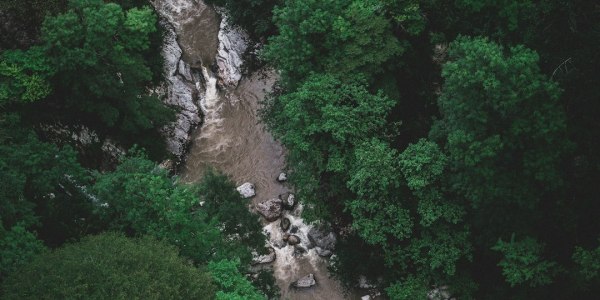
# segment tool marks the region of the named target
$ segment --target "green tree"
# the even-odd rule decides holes
[[[380,13],[378,1],[345,1],[339,0],[325,1],[311,0],[307,1],[287,0],[281,7],[277,7],[274,11],[274,20],[280,34],[270,38],[264,50],[264,57],[281,71],[288,83],[295,84],[305,78],[312,72],[324,72],[348,75],[358,73],[370,75],[381,72],[383,63],[403,51],[401,44],[391,32],[389,21]]]
[[[156,128],[172,120],[173,113],[156,98],[148,95],[146,87],[152,79],[152,73],[145,55],[149,50],[150,37],[156,30],[156,16],[149,7],[135,8],[124,11],[119,5],[98,0],[74,0],[69,3],[67,12],[46,19],[42,28],[42,47],[48,62],[56,71],[51,80],[55,90],[54,100],[62,107],[75,110],[74,115],[78,112],[86,114],[101,122],[104,126],[133,134]]]
[[[397,282],[391,285],[385,289],[388,296],[393,300],[422,300],[427,299],[427,295],[428,291],[426,283],[422,280],[416,277],[410,276],[405,280],[401,282]]]
[[[149,235],[166,240],[178,247],[183,255],[192,259],[197,263],[206,263],[215,253],[219,247],[221,240],[221,235],[218,229],[216,219],[209,218],[206,211],[201,208],[193,186],[178,184],[175,178],[171,178],[165,170],[157,167],[155,163],[149,160],[142,153],[134,152],[122,161],[114,172],[96,175],[96,183],[91,189],[97,196],[100,203],[97,208],[97,212],[108,228],[128,233],[136,236]]]
[[[232,242],[229,249],[223,252],[226,257],[237,257],[241,259],[242,265],[249,265],[251,258],[250,253],[253,251],[261,252],[266,251],[265,242],[265,237],[262,233],[262,227],[260,223],[259,218],[256,214],[250,212],[248,208],[248,201],[242,198],[236,190],[233,182],[224,175],[218,173],[214,170],[210,170],[206,172],[198,185],[197,193],[202,204],[202,209],[206,211],[207,215],[217,219],[221,233],[225,239]]]
[[[539,71],[537,53],[521,46],[506,49],[484,38],[474,38],[460,37],[450,46],[449,61],[444,66],[442,74],[445,80],[442,93],[438,101],[442,117],[435,125],[430,135],[444,144],[449,156],[450,168],[454,172],[452,186],[475,206],[501,201],[524,207],[530,207],[538,202],[540,193],[535,191],[534,187],[547,191],[553,191],[562,184],[558,167],[559,159],[568,146],[565,136],[565,113],[558,102],[560,88]]]
[[[370,94],[366,88],[364,81],[358,80],[347,84],[330,74],[317,74],[310,76],[296,91],[270,99],[265,113],[266,120],[272,131],[290,151],[288,158],[293,172],[292,176],[298,189],[299,196],[316,204],[318,197],[322,199],[324,195],[317,195],[325,187],[331,190],[326,194],[344,193],[348,168],[353,158],[353,148],[369,136],[377,136],[384,124],[386,115],[395,102],[380,94]]]
[[[157,240],[149,238],[131,239],[115,233],[106,233],[101,235],[88,237],[77,243],[65,245],[61,248],[39,256],[13,274],[3,283],[4,299],[127,299],[135,298],[156,299],[214,299],[215,290],[209,274],[191,265],[178,255],[175,248]]]
[[[584,280],[589,281],[595,280],[598,281],[600,272],[600,246],[596,247],[595,249],[587,250],[581,247],[577,246],[572,256],[573,261],[577,264],[577,272],[582,276]]]
[[[402,1],[390,0],[380,0],[379,2],[385,6],[385,9],[393,21],[399,25],[404,31],[411,35],[418,35],[425,29],[426,21],[420,7],[420,1],[416,0],[406,0]]]
[[[48,65],[43,53],[39,47],[33,47],[26,51],[19,51],[21,50],[10,51],[0,54],[0,104],[15,102],[24,102],[24,103],[37,101],[45,98],[52,92],[52,88],[49,83],[48,80],[53,71]]]
[[[1,223],[7,231],[15,225],[20,224],[28,229],[34,229],[39,233],[40,239],[44,240],[48,245],[58,245],[71,238],[78,238],[93,226],[88,222],[92,213],[93,202],[83,188],[88,182],[90,178],[87,172],[77,161],[76,152],[70,147],[66,146],[61,148],[53,144],[40,141],[34,132],[22,127],[24,126],[14,114],[7,114],[1,129],[8,131],[8,137],[0,147],[0,215]]]
[[[346,205],[353,217],[352,226],[366,242],[383,246],[392,244],[393,239],[402,240],[409,238],[412,232],[413,222],[410,211],[403,203],[401,187],[402,178],[399,174],[398,154],[386,144],[376,139],[360,145],[355,149],[353,166],[350,172],[350,179],[347,184],[350,190],[357,194],[357,199],[349,201]]]
[[[17,270],[20,266],[25,264],[32,260],[37,255],[45,250],[43,243],[31,232],[26,230],[25,226],[18,224],[13,226],[10,230],[6,230],[0,225],[0,283],[9,274]]]
[[[415,144],[411,144],[400,154],[399,159],[400,168],[406,180],[407,185],[418,202],[417,211],[420,217],[420,224],[427,227],[441,219],[453,224],[459,223],[465,213],[464,207],[459,203],[453,201],[444,195],[443,185],[442,181],[447,162],[447,158],[438,145],[425,139],[421,139]]]
[[[225,260],[213,261],[208,264],[208,269],[216,285],[218,286],[219,290],[216,294],[216,299],[221,300],[257,300],[266,299],[266,297],[259,292],[240,272],[240,264],[239,260]]]
[[[553,278],[556,274],[558,265],[554,262],[545,260],[541,257],[544,246],[532,238],[529,237],[516,241],[513,235],[509,243],[500,239],[492,249],[503,253],[503,258],[498,265],[502,268],[502,272],[507,282],[512,286],[523,284],[527,284],[532,287],[546,285],[552,283]]]
[[[281,0],[207,0],[206,3],[213,4],[222,7],[226,10],[228,21],[232,24],[241,26],[249,32],[251,37],[256,40],[260,38],[274,33],[275,30],[273,22],[273,11],[274,7],[282,2]]]

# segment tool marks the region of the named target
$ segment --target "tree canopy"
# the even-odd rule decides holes
[[[198,269],[179,256],[176,248],[151,238],[127,238],[120,234],[106,233],[101,235],[86,237],[82,241],[64,246],[56,250],[40,255],[7,278],[3,285],[4,299],[57,299],[61,298],[80,299],[127,299],[134,298],[157,299],[213,299],[215,294],[215,288],[209,275],[204,271]]]

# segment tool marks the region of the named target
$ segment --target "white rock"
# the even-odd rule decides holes
[[[361,299],[362,300],[371,300],[372,299],[370,295],[364,295],[366,296],[362,296]]]
[[[312,273],[309,274],[303,277],[292,283],[292,286],[298,288],[308,288],[313,286],[316,285],[316,282]]]
[[[239,28],[230,26],[227,22],[227,17],[225,14],[221,13],[222,18],[218,35],[219,42],[217,55],[218,77],[223,85],[235,87],[239,82],[242,76],[242,71],[241,69],[243,62],[242,56],[248,47],[248,36],[244,31]]]
[[[183,156],[190,141],[192,130],[201,122],[199,109],[196,103],[197,91],[190,66],[182,58],[182,51],[177,41],[177,37],[173,26],[169,23],[163,20],[161,23],[165,29],[165,35],[163,45],[162,54],[165,62],[164,69],[166,83],[166,87],[158,87],[154,91],[158,96],[162,98],[164,103],[175,108],[179,111],[174,122],[166,126],[161,130],[167,141],[167,150],[178,157]]]
[[[264,255],[258,255],[255,253],[253,253],[254,258],[253,256],[252,264],[265,264],[273,262],[276,258],[276,254],[273,248],[269,248],[269,253]]]
[[[254,196],[255,196],[255,188],[253,184],[248,182],[245,183],[236,188],[237,190],[243,198],[250,198]]]
[[[287,174],[285,172],[281,172],[277,178],[278,183],[279,182],[283,182],[287,181]]]

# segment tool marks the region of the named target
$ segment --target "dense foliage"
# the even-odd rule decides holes
[[[127,147],[138,143],[148,148],[154,158],[160,157],[164,144],[157,131],[173,117],[172,111],[147,92],[147,87],[161,79],[162,61],[160,53],[161,37],[156,15],[146,1],[73,0],[69,1],[25,1],[21,6],[15,0],[0,4],[0,19],[8,19],[8,34],[0,37],[3,50],[0,54],[0,237],[0,298],[85,298],[220,299],[241,298],[262,299],[277,294],[271,273],[263,272],[253,282],[244,276],[254,253],[266,251],[258,216],[250,212],[231,181],[224,175],[211,171],[197,184],[185,184],[149,158],[144,151],[134,147],[118,158],[114,165],[100,157],[90,157],[100,161],[101,170],[89,169],[90,153],[79,144],[59,140],[61,145],[53,144],[50,132],[55,124],[86,126],[101,136],[116,139]],[[25,32],[21,26],[31,26]]]
[[[160,47],[157,43],[157,16],[148,6],[136,7],[125,10],[115,3],[108,3],[98,0],[70,0],[65,11],[54,15],[49,10],[40,30],[39,43],[25,50],[6,50],[0,56],[0,103],[12,103],[17,106],[24,102],[36,102],[35,113],[25,110],[23,115],[35,122],[59,122],[69,124],[83,124],[103,134],[110,134],[129,146],[132,144],[128,136],[137,135],[137,142],[154,150],[162,147],[151,147],[150,143],[155,143],[159,128],[173,120],[173,112],[156,97],[148,95],[146,87],[160,76],[162,61],[157,59],[159,51],[150,51],[149,46]]]
[[[582,0],[563,5],[561,1],[368,1],[289,1],[275,8],[273,21],[278,30],[266,45],[262,57],[283,72],[279,88],[265,103],[264,117],[272,132],[289,150],[290,177],[303,201],[310,202],[311,217],[328,219],[345,234],[340,242],[333,270],[346,283],[353,286],[361,274],[378,281],[392,299],[422,299],[429,290],[442,286],[458,298],[570,298],[594,294],[593,282],[598,283],[596,253],[599,224],[590,211],[599,212],[591,182],[598,170],[597,147],[589,143],[589,127],[599,133],[592,111],[597,112],[598,84],[590,63],[597,63],[598,56],[592,53],[600,44],[598,11]],[[566,31],[556,23],[561,13],[570,15],[571,31]],[[575,40],[584,42],[586,48],[567,43]]]
[[[213,299],[215,294],[215,288],[209,274],[205,271],[196,268],[178,255],[176,248],[151,238],[130,239],[120,234],[107,233],[100,235],[88,237],[77,243],[68,244],[56,250],[38,256],[13,275],[7,278],[3,285],[4,299],[129,299],[133,298],[156,299]]]
[[[287,147],[290,183],[294,185],[298,199],[306,203],[304,217],[327,220],[340,235],[332,265],[333,274],[350,287],[362,276],[392,299],[423,299],[433,290],[461,299],[589,299],[600,293],[599,187],[600,82],[596,73],[600,62],[600,10],[594,1],[356,0],[209,0],[227,12],[230,23],[247,28],[253,40],[265,43],[258,56],[281,73],[276,90],[265,100],[262,116],[272,134]],[[6,295],[13,298],[26,291],[74,297],[89,290],[73,290],[63,282],[50,282],[53,286],[33,284],[44,271],[74,277],[84,264],[76,265],[71,259],[109,240],[133,252],[129,270],[106,260],[110,280],[123,277],[118,272],[175,262],[177,270],[186,270],[218,299],[257,299],[266,297],[243,275],[254,251],[264,251],[264,241],[256,215],[251,214],[227,178],[211,170],[198,185],[185,185],[137,149],[131,150],[114,170],[93,170],[82,167],[80,148],[54,144],[38,133],[45,123],[83,124],[130,147],[136,143],[148,149],[153,159],[164,146],[156,130],[172,119],[172,111],[146,92],[146,86],[160,79],[160,33],[156,15],[143,0],[102,1],[98,0],[44,1],[30,0],[0,2],[0,77],[0,275]],[[134,288],[150,277],[123,279],[121,287]],[[138,246],[146,242],[169,253],[161,256]],[[177,294],[158,284],[155,296]],[[85,238],[104,231],[117,231],[134,240],[114,234]],[[165,268],[165,279],[181,274]],[[55,250],[61,244],[84,240]],[[177,254],[195,265],[186,265]],[[59,280],[58,275],[43,280]]]

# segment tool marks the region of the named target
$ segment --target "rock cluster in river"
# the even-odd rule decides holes
[[[247,48],[247,35],[240,29],[227,26],[226,15],[219,16],[212,7],[201,2],[178,0],[171,1],[165,0],[155,0],[150,1],[160,13],[162,18],[160,22],[165,31],[162,53],[165,61],[164,70],[166,81],[164,85],[152,89],[150,93],[155,93],[162,98],[164,103],[177,109],[176,120],[162,129],[163,134],[166,139],[168,151],[181,159],[185,153],[191,141],[191,132],[201,123],[200,110],[202,82],[208,80],[198,70],[203,67],[211,69],[215,66],[219,85],[236,87],[242,76],[243,55]],[[203,23],[217,23],[221,24],[213,31],[207,29],[211,27]],[[199,41],[214,41],[210,43],[199,45]],[[206,30],[197,30],[201,27]]]

